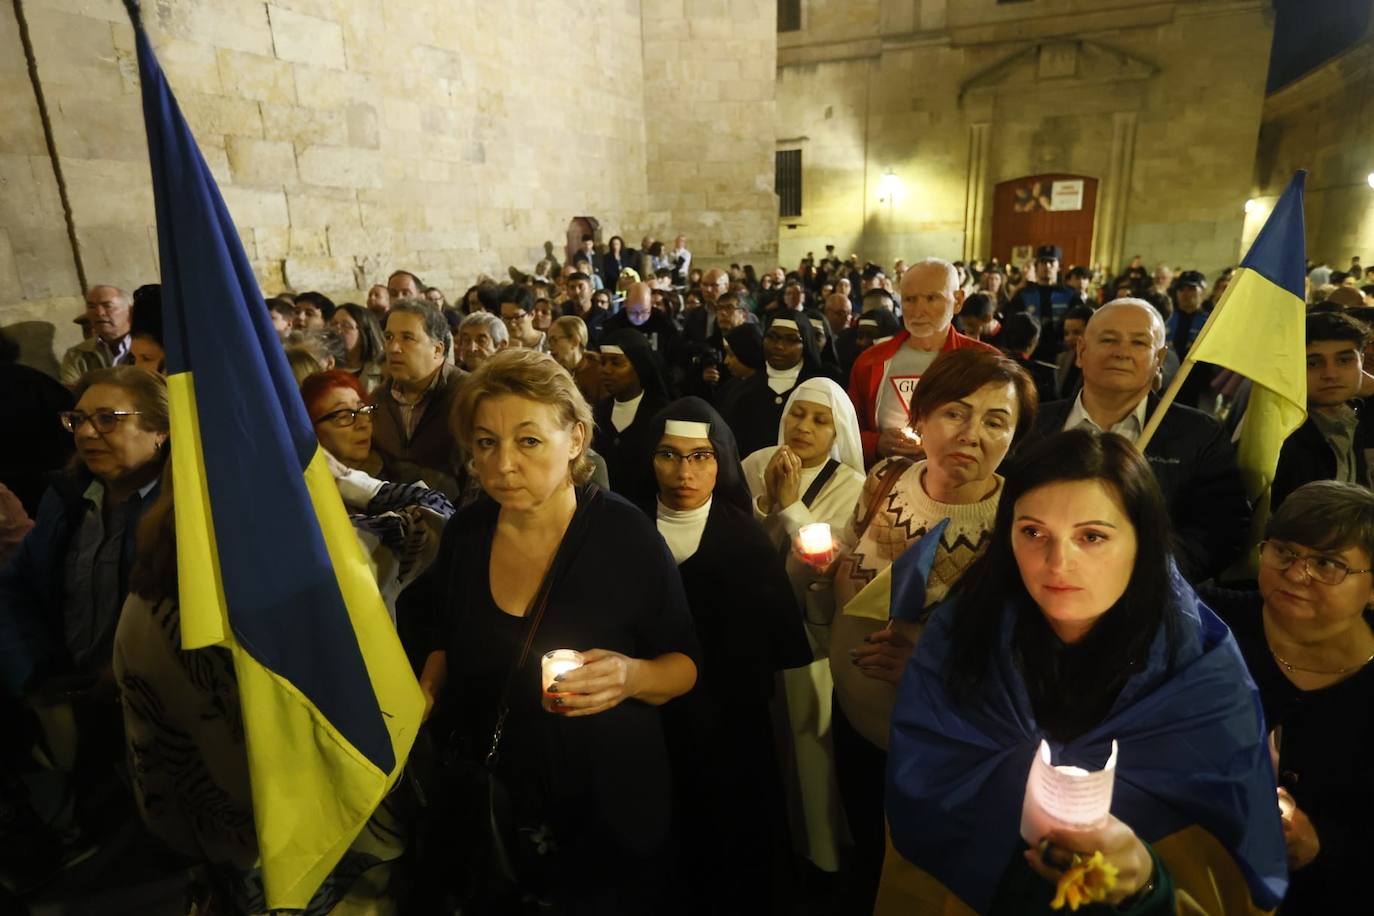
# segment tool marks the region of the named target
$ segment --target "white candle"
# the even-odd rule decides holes
[[[817,557],[823,556],[831,552],[835,547],[830,525],[826,523],[813,523],[801,527],[798,532],[800,552],[808,556]]]
[[[1296,807],[1295,803],[1289,798],[1282,794],[1278,795],[1278,804],[1282,820],[1290,820]]]
[[[545,709],[553,711],[552,699],[566,694],[555,690],[554,679],[560,675],[581,667],[585,661],[581,653],[570,649],[558,649],[546,653],[541,660],[543,695],[542,701]]]
[[[921,439],[912,426],[907,426],[900,429],[901,435],[910,441],[918,445],[921,444]]]

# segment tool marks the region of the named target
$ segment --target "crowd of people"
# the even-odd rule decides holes
[[[350,304],[308,291],[263,300],[313,425],[427,702],[410,769],[316,894],[308,912],[797,913],[1048,912],[1065,886],[1096,867],[1103,878],[1085,912],[1346,913],[1374,844],[1374,514],[1365,395],[1374,271],[1311,269],[1307,320],[1308,420],[1283,446],[1258,547],[1234,445],[1250,382],[1198,364],[1150,440],[1135,443],[1232,276],[1132,262],[1118,273],[1062,263],[1052,243],[1021,266],[924,258],[891,266],[810,254],[793,270],[695,266],[685,238],[628,248],[618,235],[499,282],[486,277],[454,299],[402,269]],[[0,338],[14,439],[0,462],[0,790],[0,904],[16,904],[99,850],[133,819],[177,868],[190,869],[193,913],[265,911],[235,669],[225,649],[181,650],[160,288],[97,285],[86,293],[85,340],[64,354],[58,381],[16,363],[17,349]],[[1098,771],[1113,753],[1117,781],[1109,816],[1029,838],[1021,828],[1027,773],[1043,739],[1059,764]],[[471,765],[498,744],[510,849],[471,835]],[[579,663],[545,683],[538,659],[570,648]]]

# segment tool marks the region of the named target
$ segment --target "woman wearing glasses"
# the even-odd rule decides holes
[[[684,814],[679,829],[680,847],[688,858],[683,873],[711,878],[693,882],[688,911],[761,913],[789,911],[791,844],[770,709],[776,672],[808,664],[812,659],[779,551],[754,519],[733,436],[720,415],[703,400],[688,396],[657,412],[650,424],[653,472],[658,488],[649,511],[677,563],[701,648],[700,675],[694,691],[663,708],[679,809]]]
[[[395,601],[401,590],[422,573],[434,559],[444,523],[456,510],[447,496],[425,484],[422,468],[378,454],[372,447],[372,418],[376,410],[358,377],[346,369],[336,369],[309,375],[302,384],[302,397],[321,445],[330,458],[333,472],[351,519],[376,563],[379,586],[395,621]]]
[[[1268,523],[1261,547],[1257,592],[1200,589],[1202,596],[1230,627],[1259,690],[1277,764],[1279,801],[1292,881],[1281,911],[1287,914],[1348,912],[1358,874],[1374,859],[1374,708],[1374,556],[1374,496],[1365,486],[1321,480],[1292,491]]]
[[[53,690],[78,701],[111,691],[109,673],[113,635],[135,551],[134,536],[138,521],[155,498],[168,449],[169,427],[166,383],[162,377],[128,365],[89,372],[77,384],[75,409],[61,413],[60,422],[73,436],[77,455],[68,473],[55,481],[42,500],[32,529],[0,576],[0,691],[19,697]]]

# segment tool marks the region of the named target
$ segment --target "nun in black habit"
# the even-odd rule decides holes
[[[656,442],[649,430],[652,419],[671,399],[657,359],[645,337],[634,329],[621,329],[605,334],[600,344],[601,378],[609,396],[593,406],[594,432],[591,448],[605,460],[611,490],[639,506],[652,499],[656,488],[649,456]]]
[[[765,369],[738,386],[722,402],[721,413],[735,435],[741,456],[745,457],[762,448],[775,446],[784,405],[794,388],[807,379],[819,376],[839,382],[838,373],[822,362],[817,343],[817,332],[803,312],[784,312],[771,319],[763,338]]]
[[[664,725],[673,762],[679,833],[689,911],[726,914],[790,911],[792,848],[770,707],[777,671],[809,664],[812,656],[782,557],[754,517],[732,432],[717,412],[702,399],[682,398],[657,413],[649,427],[654,443],[652,465],[659,493],[647,505],[678,566],[701,647],[696,689],[664,707]]]

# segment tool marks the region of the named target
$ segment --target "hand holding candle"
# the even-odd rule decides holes
[[[794,541],[794,549],[800,559],[809,565],[821,569],[827,567],[836,557],[838,550],[830,525],[826,523],[812,523],[801,527]]]
[[[558,649],[546,653],[541,660],[542,688],[542,703],[544,710],[552,712],[557,711],[558,701],[568,694],[560,691],[560,686],[557,682],[565,674],[583,666],[585,659],[581,653],[570,649]]]

